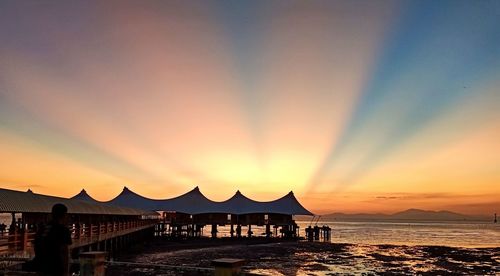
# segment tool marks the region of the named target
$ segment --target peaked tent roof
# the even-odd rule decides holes
[[[211,200],[201,193],[200,189],[197,187],[190,191],[177,197],[166,199],[151,199],[140,195],[124,187],[123,191],[113,199],[104,203],[113,205],[137,208],[155,211],[173,211],[190,214],[215,213],[239,214],[260,213],[272,213],[292,215],[314,215],[301,205],[292,192],[276,200],[263,202],[253,200],[245,196],[238,191],[233,196],[227,200],[219,202]],[[84,200],[98,202],[91,197],[83,190],[79,194],[74,197]]]
[[[130,190],[125,186],[120,194],[108,202],[103,202],[113,205],[130,207],[135,206],[148,210],[155,210],[157,205],[158,200],[154,200],[146,198],[137,194]]]
[[[195,187],[194,189],[184,194],[174,198],[163,200],[162,203],[159,207],[165,210],[175,211],[184,213],[193,214],[197,214],[217,211],[217,203],[209,199],[204,195],[203,195],[198,187]]]
[[[314,215],[304,207],[303,206],[297,199],[292,191],[289,192],[289,193],[281,198],[271,202],[267,202],[264,204],[269,205],[270,208],[272,204],[273,211],[274,210],[279,213],[284,213],[288,210],[289,214],[308,215]]]
[[[70,198],[71,199],[73,199],[85,201],[97,203],[99,203],[100,202],[96,200],[90,196],[88,194],[85,189],[82,189],[78,194]]]
[[[235,213],[239,214],[252,213],[274,213],[294,215],[314,215],[302,206],[294,196],[293,192],[291,192],[279,199],[271,201],[262,202],[253,200],[247,197],[238,191],[227,201],[220,203],[223,204],[225,209],[235,210]]]
[[[53,205],[57,203],[62,203],[66,205],[70,214],[93,214],[116,215],[140,215],[151,214],[151,211],[148,211],[132,208],[116,206],[112,206],[100,203],[95,203],[84,200],[72,199],[44,195],[33,193],[30,189],[26,192],[4,189],[0,188],[0,212],[40,213],[50,213]],[[92,199],[89,195],[88,199]]]

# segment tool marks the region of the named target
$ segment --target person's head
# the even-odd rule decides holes
[[[52,219],[55,221],[63,221],[66,215],[68,210],[66,206],[64,204],[58,203],[52,206]]]

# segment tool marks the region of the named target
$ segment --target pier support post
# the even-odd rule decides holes
[[[217,224],[212,224],[212,231],[211,229],[212,238],[215,238],[213,239],[217,238]]]
[[[29,244],[28,239],[28,230],[27,228],[23,228],[22,231],[22,241],[21,246],[22,244],[22,250],[24,254],[27,250],[28,244]]]
[[[16,221],[15,214],[17,214],[13,212],[12,214],[11,212],[11,222],[9,230],[9,232],[13,232],[16,228]]]
[[[239,223],[236,228],[236,234],[237,238],[241,238],[241,226]]]
[[[241,267],[245,264],[245,260],[243,259],[221,258],[223,259],[217,259],[212,261],[212,266],[216,267],[215,268],[215,272],[214,275],[217,276],[226,276],[241,275]]]
[[[80,276],[105,276],[105,262],[106,252],[98,251],[93,251],[91,252],[87,252],[81,253],[79,258],[80,264]]]

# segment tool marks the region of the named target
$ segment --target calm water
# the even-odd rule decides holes
[[[500,247],[500,224],[496,224],[484,222],[472,223],[451,222],[443,223],[419,222],[319,222],[318,226],[327,225],[332,228],[332,237],[331,242],[338,243],[367,244],[419,245],[434,245],[464,247]],[[300,235],[304,237],[305,233],[304,229],[309,225],[310,221],[296,221],[300,228]],[[228,226],[222,227],[218,226],[219,236],[230,236],[230,229]],[[253,235],[264,235],[265,231],[265,227],[258,227],[252,226]],[[210,235],[210,225],[204,229],[204,235]],[[242,233],[247,233],[247,227],[242,227]]]
[[[442,223],[420,222],[328,222],[323,222],[319,221],[318,226],[329,225],[332,229],[332,237],[331,242],[336,243],[365,244],[424,245],[436,245],[462,247],[500,247],[500,224],[495,224],[487,222],[470,223],[452,222]],[[218,226],[218,236],[230,236],[230,226]],[[304,229],[309,225],[310,221],[296,221],[300,228],[300,235],[304,237],[305,233]],[[265,231],[265,227],[261,227],[251,226],[255,236],[264,235]],[[10,215],[3,213],[0,217],[0,222],[10,224]],[[204,235],[209,237],[211,230],[210,225],[204,228]],[[242,233],[247,234],[247,227],[242,227]]]
[[[404,222],[327,222],[320,225],[329,225],[332,229],[332,242],[340,243],[369,244],[421,245],[436,245],[466,247],[500,247],[500,224],[486,223],[454,223]],[[309,222],[298,222],[302,235],[304,228],[308,226]]]

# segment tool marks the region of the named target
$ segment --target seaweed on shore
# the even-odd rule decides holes
[[[369,275],[411,275],[418,274],[441,275],[471,274],[480,275],[497,275],[500,271],[500,257],[498,248],[473,249],[436,246],[363,245],[310,242],[281,242],[261,244],[225,244],[221,246],[210,246],[199,248],[189,245],[184,248],[174,247],[168,244],[157,244],[153,247],[141,253],[121,256],[125,259],[142,263],[152,263],[181,266],[209,267],[211,260],[226,257],[247,259],[247,264],[244,268],[246,271],[265,275],[346,275],[354,274]],[[122,270],[118,267],[111,267],[107,275],[122,275],[126,276],[137,275],[133,270]],[[140,275],[172,275],[164,271],[147,270],[143,269]],[[174,275],[190,275],[178,273]]]

